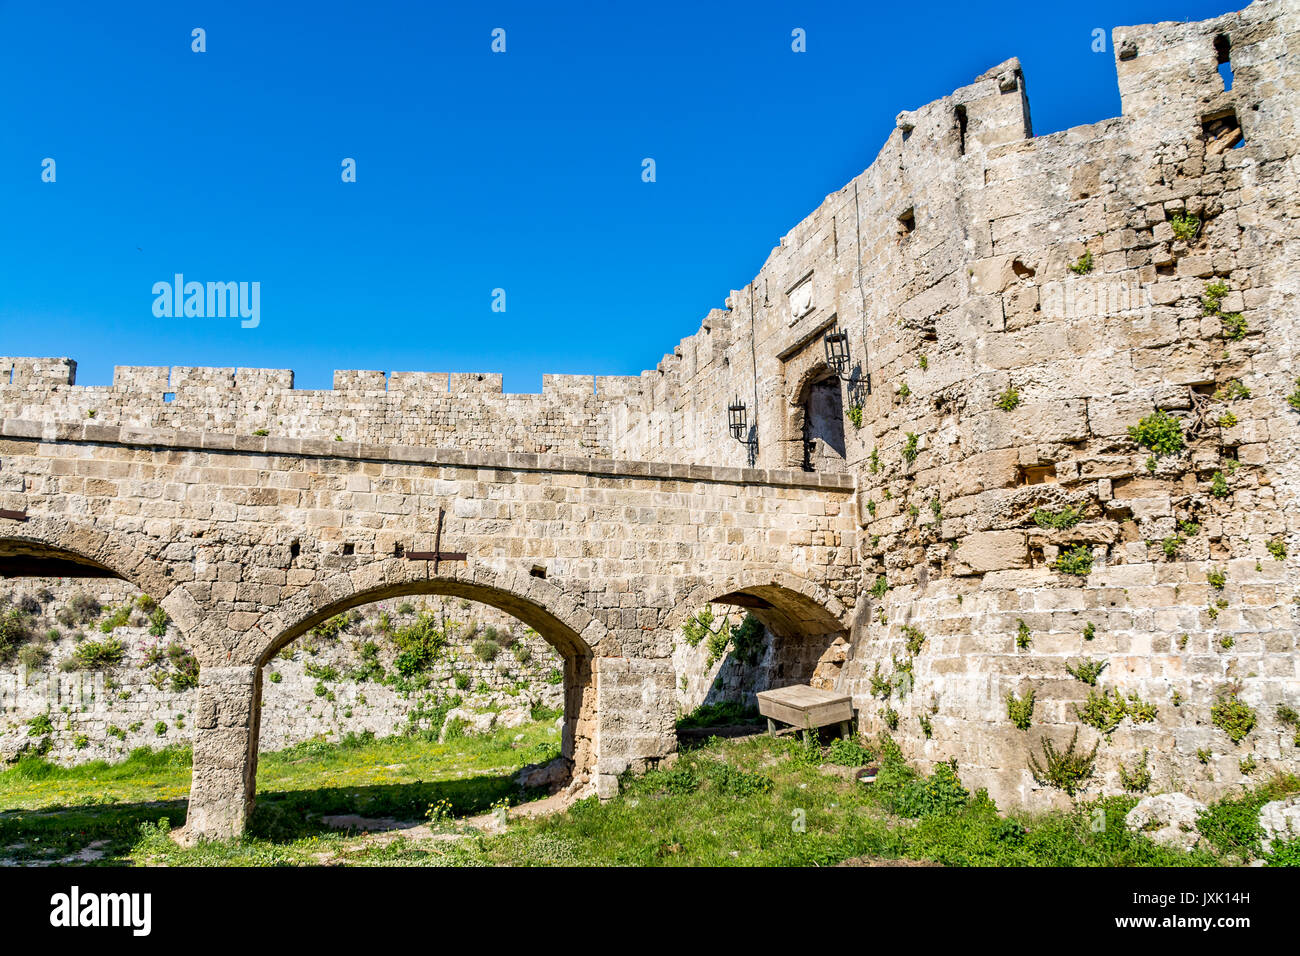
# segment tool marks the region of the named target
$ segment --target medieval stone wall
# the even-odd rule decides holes
[[[1147,757],[1155,787],[1207,795],[1297,764],[1296,729],[1277,717],[1278,705],[1300,708],[1297,464],[1297,325],[1300,207],[1296,206],[1299,18],[1293,4],[1257,2],[1246,10],[1207,22],[1116,29],[1113,37],[1124,115],[1048,136],[1032,137],[1024,76],[1012,59],[947,98],[903,114],[876,162],[787,235],[757,276],[646,376],[645,409],[614,442],[627,457],[745,462],[751,451],[727,433],[727,404],[745,401],[760,464],[848,471],[856,477],[863,598],[854,614],[853,649],[837,685],[853,695],[864,730],[890,729],[922,763],[957,757],[964,777],[1004,802],[1038,804],[1052,798],[1028,768],[1046,738],[1064,748],[1076,728],[1085,749],[1100,740],[1095,785],[1118,789],[1120,763],[1130,772]],[[845,371],[842,456],[803,422],[817,411],[808,386],[828,377],[823,335],[836,327],[848,332],[852,363]],[[1125,717],[1110,735],[1082,721],[1075,710],[1103,689],[1152,704],[1154,720]],[[1159,456],[1130,439],[1130,429],[1158,409],[1177,419],[1186,447]],[[1219,700],[1241,701],[1256,715],[1252,733],[1235,743],[1210,713]],[[1011,725],[1006,697],[1033,692],[1037,703],[1028,731]],[[1061,573],[1057,561],[1085,547],[1092,573]],[[1095,688],[1069,674],[1088,659],[1107,664]],[[1228,91],[1218,69],[1226,57],[1234,79]],[[1083,518],[1053,529],[1068,507]]]

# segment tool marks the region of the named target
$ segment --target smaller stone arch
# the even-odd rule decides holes
[[[752,693],[765,689],[801,683],[835,687],[849,648],[849,612],[828,590],[803,578],[782,571],[769,574],[720,577],[694,586],[666,617],[665,626],[673,638],[679,708],[688,711],[703,703],[714,703],[740,695],[752,703]],[[761,658],[742,665],[727,658],[701,669],[699,654],[683,649],[680,633],[688,619],[706,605],[732,605],[760,621],[771,637]]]

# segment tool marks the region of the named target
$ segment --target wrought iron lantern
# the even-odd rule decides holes
[[[848,372],[851,360],[849,349],[847,332],[841,331],[837,325],[832,327],[825,333],[824,342],[827,366],[842,380],[849,380]]]
[[[747,436],[747,412],[746,405],[737,398],[728,406],[728,416],[729,426],[732,437],[741,442],[748,443]]]

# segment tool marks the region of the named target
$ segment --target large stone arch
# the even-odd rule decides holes
[[[71,576],[82,568],[93,576],[109,576],[123,579],[161,602],[179,585],[171,577],[171,567],[147,554],[129,536],[113,534],[59,516],[33,516],[20,523],[3,522],[0,526],[0,558],[27,558],[49,563],[50,574]]]
[[[188,839],[231,836],[241,832],[252,809],[256,783],[262,669],[278,651],[320,623],[351,608],[389,598],[423,595],[445,595],[465,598],[501,609],[527,624],[561,653],[564,663],[565,709],[561,748],[567,775],[587,778],[595,772],[598,731],[597,722],[595,657],[606,633],[605,626],[585,609],[582,602],[548,581],[523,573],[484,568],[450,568],[432,578],[422,562],[387,559],[353,571],[330,575],[310,585],[265,614],[232,644],[231,656],[241,665],[211,669],[211,685],[201,679],[200,713],[195,739],[194,778],[186,830]]]

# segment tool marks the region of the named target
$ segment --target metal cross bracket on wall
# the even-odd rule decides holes
[[[442,552],[440,545],[445,510],[439,505],[435,537],[435,544],[433,552],[422,552],[410,551],[406,553],[406,557],[411,560],[434,561],[434,574],[438,572],[441,561],[467,561],[467,552]]]

